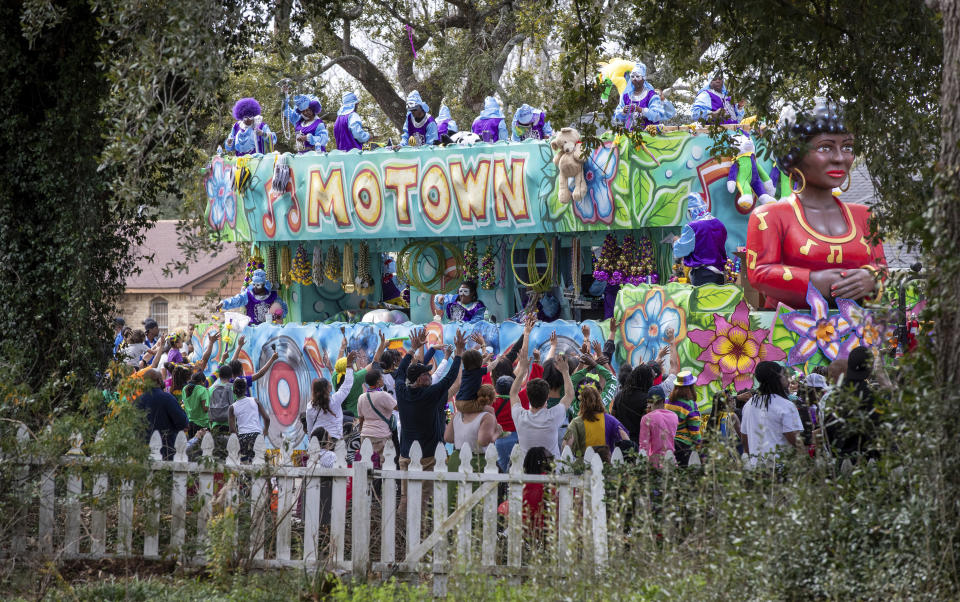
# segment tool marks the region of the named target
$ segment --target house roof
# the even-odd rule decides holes
[[[164,275],[163,268],[172,262],[184,261],[184,254],[178,247],[177,220],[159,220],[146,234],[146,240],[136,251],[140,273],[130,274],[126,281],[126,293],[166,292],[171,293],[192,293],[197,285],[210,280],[212,276],[224,272],[229,265],[238,260],[238,254],[234,246],[225,246],[222,251],[214,256],[206,253],[199,254],[195,261],[189,263],[187,271],[179,272],[174,269],[169,277]],[[153,262],[147,259],[153,254]]]
[[[850,187],[843,195],[843,201],[871,206],[877,204],[877,195],[868,171],[865,165],[861,163],[853,167],[851,175]],[[886,240],[883,246],[888,265],[891,269],[906,270],[915,263],[923,261],[919,249],[910,247],[900,241],[894,240]]]

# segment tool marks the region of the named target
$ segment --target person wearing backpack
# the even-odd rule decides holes
[[[210,397],[208,407],[208,416],[210,428],[215,437],[229,434],[228,423],[229,419],[228,412],[235,399],[231,380],[234,374],[228,364],[219,367],[218,379],[210,389]]]
[[[398,430],[397,420],[393,412],[397,406],[396,399],[384,390],[384,383],[383,376],[380,370],[374,368],[367,371],[365,377],[366,392],[360,396],[357,407],[362,423],[360,434],[362,439],[369,439],[376,455],[374,462],[375,466],[379,466],[383,451],[386,442],[393,439],[394,435]]]

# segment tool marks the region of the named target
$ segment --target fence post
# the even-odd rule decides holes
[[[607,531],[606,508],[604,502],[603,462],[598,454],[594,453],[588,460],[589,467],[587,484],[590,490],[589,501],[590,505],[587,524],[591,526],[593,546],[593,561],[595,570],[598,574],[607,564]]]
[[[276,560],[286,561],[290,559],[290,550],[292,515],[295,498],[294,492],[295,484],[295,479],[287,476],[281,476],[277,478],[278,484],[278,500],[276,534]],[[281,460],[281,466],[288,468],[292,466],[291,453],[294,444],[285,434],[280,444]]]
[[[497,542],[497,490],[493,489],[484,497],[482,514],[483,522],[481,557],[481,562],[484,567],[494,566],[496,562]],[[498,455],[494,444],[486,446],[484,475],[498,474],[497,461]]]
[[[370,566],[370,517],[371,495],[370,479],[372,467],[372,442],[368,439],[363,439],[360,448],[360,459],[354,461],[353,468],[352,491],[352,536],[351,559],[353,579],[366,581]]]
[[[406,477],[407,483],[406,516],[406,555],[410,556],[420,543],[422,500],[422,481],[411,478],[410,472],[422,470],[422,451],[418,441],[414,441],[410,449],[410,461]]]
[[[39,544],[41,552],[46,555],[52,555],[54,548],[54,523],[55,501],[55,469],[53,467],[43,469],[40,480],[40,498],[38,512]]]
[[[175,452],[173,461],[171,478],[172,482],[171,501],[171,522],[170,545],[172,549],[180,548],[185,541],[186,511],[187,473],[183,467],[188,461],[186,452],[187,444],[186,434],[182,430],[177,436],[174,445]]]
[[[146,558],[158,557],[159,539],[159,521],[160,517],[159,506],[159,492],[154,488],[150,488],[147,497],[146,519],[143,554]],[[162,441],[158,431],[154,431],[149,443],[150,451],[149,459],[150,463],[163,461],[161,450],[162,446]],[[149,479],[155,474],[151,471]]]
[[[447,533],[443,533],[433,548],[433,597],[444,597],[447,591],[448,537]],[[448,489],[449,485],[446,480],[438,479],[433,482],[433,530],[439,529],[447,517],[448,503]],[[438,442],[434,453],[435,461],[434,471],[440,473],[447,473],[447,459],[446,448],[442,442]],[[420,532],[418,527],[416,532],[418,537]]]
[[[466,512],[458,527],[457,546],[459,562],[467,566],[471,566],[471,548],[472,512]],[[465,475],[473,474],[473,452],[469,443],[465,443],[461,450],[459,472]],[[457,499],[459,507],[465,503],[472,493],[472,487],[468,480],[459,482]]]
[[[331,544],[334,554],[334,566],[338,569],[342,568],[344,564],[346,511],[346,484],[347,477],[335,476],[333,482],[331,496]],[[347,468],[345,439],[340,439],[337,443],[334,451],[336,459],[335,468]]]
[[[122,480],[120,490],[120,496],[118,512],[118,554],[121,556],[132,556],[133,507],[133,483],[128,480]]]
[[[201,442],[202,458],[198,480],[198,492],[201,502],[201,506],[197,521],[197,541],[201,548],[207,543],[207,524],[211,518],[212,510],[213,484],[213,468],[209,465],[213,462],[214,436],[209,432],[204,435]]]
[[[268,487],[269,479],[262,474],[257,474],[251,481],[252,502],[251,507],[251,526],[250,545],[254,560],[264,560],[265,551],[265,522],[269,512],[269,496]],[[265,442],[262,434],[258,434],[254,444],[254,457],[251,465],[259,467],[262,471],[265,467]]]
[[[106,545],[106,523],[105,514],[103,510],[94,509],[91,513],[91,555],[95,557],[100,557],[105,553]],[[96,504],[102,503],[102,496],[104,496],[108,487],[108,476],[102,473],[95,476],[91,492],[93,499]],[[103,429],[98,431],[95,441],[100,441],[104,433]]]
[[[571,484],[568,477],[559,485],[558,498],[558,515],[557,560],[558,567],[570,567],[573,559],[572,541],[573,543],[572,529],[574,522],[573,511],[573,493]],[[570,466],[575,458],[569,446],[565,446],[561,454],[559,468],[561,475],[568,475],[572,474]]]
[[[80,466],[73,465],[69,467],[70,472],[67,479],[67,496],[65,501],[66,521],[66,529],[64,545],[64,556],[78,555],[80,538],[81,516],[79,498],[82,492],[82,479],[76,471]],[[71,437],[72,446],[67,455],[73,457],[80,457],[84,456],[82,449],[82,436],[78,433],[74,433]]]
[[[395,561],[396,555],[395,545],[396,541],[396,519],[397,511],[396,488],[397,480],[392,478],[384,479],[382,483],[381,492],[381,563],[391,563]],[[394,470],[396,458],[396,451],[391,440],[387,440],[381,455],[381,465],[384,471]]]
[[[509,509],[508,516],[508,565],[518,569],[521,565],[522,537],[522,500],[523,482],[510,482],[508,488]],[[525,454],[516,443],[511,453],[509,474],[514,478],[520,479]]]
[[[316,437],[310,437],[307,451],[309,457],[307,469],[307,473],[304,477],[304,502],[303,506],[304,544],[303,560],[305,565],[316,565],[319,561],[318,549],[319,545],[320,499],[320,478],[315,475],[321,452],[319,441]]]

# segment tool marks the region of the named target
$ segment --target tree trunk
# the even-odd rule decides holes
[[[943,62],[941,92],[941,149],[935,193],[934,211],[929,224],[934,242],[930,256],[936,263],[933,267],[932,295],[937,304],[936,340],[942,383],[954,390],[960,383],[960,355],[956,351],[960,346],[960,258],[960,174],[960,87],[960,0],[941,0],[940,5],[943,22]]]

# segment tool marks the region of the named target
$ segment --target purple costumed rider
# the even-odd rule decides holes
[[[472,281],[464,281],[460,286],[456,294],[436,295],[434,299],[435,304],[446,316],[449,320],[473,323],[482,321],[486,310],[484,303],[478,299],[476,283]]]
[[[675,115],[676,111],[672,103],[662,100],[650,83],[645,80],[647,69],[642,62],[636,61],[619,104],[616,110],[614,118],[624,124],[625,129],[630,130],[658,124],[671,118]]]
[[[326,146],[329,140],[329,136],[325,124],[318,116],[322,109],[319,99],[313,95],[296,95],[291,99],[288,94],[285,99],[284,114],[294,126],[296,134],[296,148],[298,153],[303,153],[311,151],[326,151]]]
[[[693,285],[714,284],[721,285],[725,283],[724,268],[727,260],[725,248],[727,232],[722,222],[711,214],[702,196],[696,193],[690,193],[687,198],[689,223],[683,226],[680,236],[673,242],[673,252],[675,259],[683,258],[684,265],[690,268],[690,280]]]
[[[744,119],[743,102],[734,105],[724,85],[724,77],[722,71],[717,70],[711,77],[710,82],[699,91],[691,108],[692,116],[696,121],[725,124],[738,124]]]
[[[342,103],[334,127],[334,133],[337,149],[343,151],[347,151],[355,149],[362,149],[362,145],[370,140],[371,134],[363,129],[362,120],[356,111],[359,100],[353,92],[345,92],[342,97]]]
[[[549,138],[554,134],[549,122],[545,118],[545,112],[541,109],[536,109],[524,103],[516,110],[512,124],[511,140],[518,142],[530,139],[544,140]]]
[[[233,116],[237,120],[224,144],[224,149],[229,152],[235,152],[236,156],[259,154],[264,154],[272,151],[276,140],[276,136],[264,121],[261,114],[262,110],[260,104],[253,98],[242,98],[236,102],[233,108]]]
[[[406,103],[407,113],[400,141],[400,146],[409,146],[412,138],[416,146],[425,145],[432,145],[437,143],[439,136],[437,123],[429,111],[429,107],[422,99],[418,91],[414,90],[407,96]]]
[[[494,97],[488,96],[484,102],[484,109],[474,121],[472,125],[472,132],[477,135],[485,142],[490,142],[507,141],[508,134],[504,116],[499,103]]]
[[[452,119],[450,110],[442,101],[437,115],[438,135],[442,137],[443,135],[451,136],[459,131],[456,121]]]
[[[247,316],[251,319],[250,324],[255,325],[265,322],[271,322],[270,308],[276,302],[282,307],[282,316],[286,317],[288,310],[287,305],[279,296],[268,281],[264,270],[259,269],[254,271],[251,281],[251,286],[232,297],[223,300],[217,305],[217,309],[231,309],[245,307]]]

